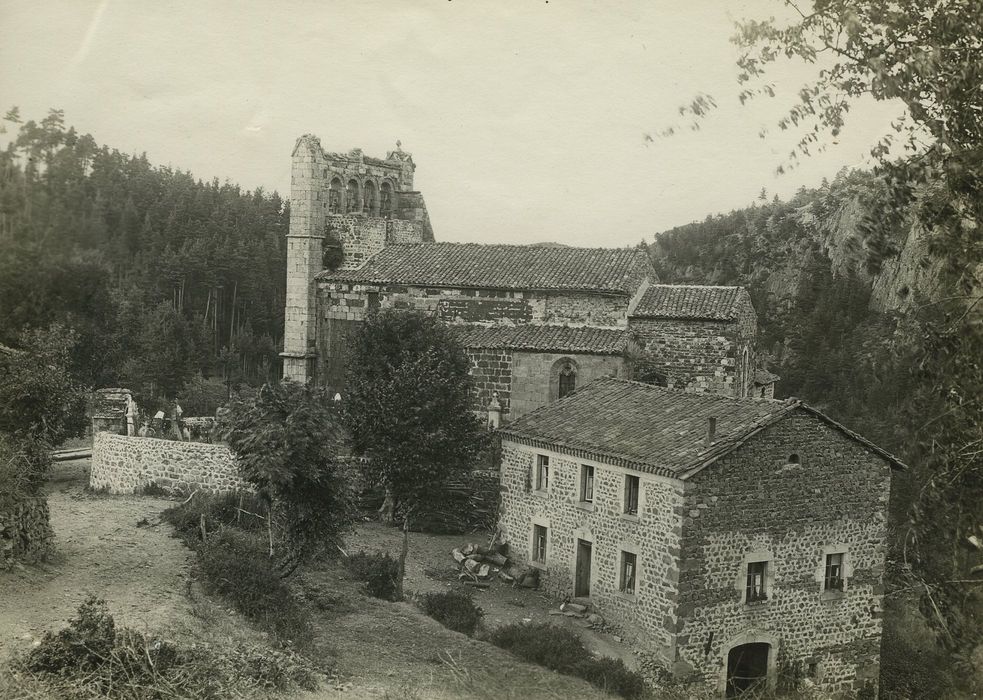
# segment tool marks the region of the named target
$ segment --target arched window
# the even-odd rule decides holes
[[[370,180],[365,182],[363,190],[363,206],[362,211],[370,216],[374,216],[378,214],[378,204],[376,196],[376,188],[374,183]]]
[[[573,393],[576,388],[576,370],[570,363],[562,368],[559,374],[558,391],[558,398],[563,398]]]
[[[328,196],[329,213],[336,214],[342,213],[342,191],[343,187],[340,179],[336,177],[331,180]]]
[[[393,187],[388,181],[384,181],[381,185],[380,190],[380,212],[381,216],[388,218],[392,216],[395,208],[395,201]]]
[[[357,213],[361,211],[361,201],[359,195],[359,186],[357,180],[349,180],[347,185],[346,202],[346,213]]]
[[[577,376],[579,369],[576,361],[570,358],[562,358],[553,363],[550,373],[550,393],[549,400],[552,401],[559,399],[574,393],[577,386]]]

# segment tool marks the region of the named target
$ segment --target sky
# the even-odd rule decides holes
[[[17,104],[23,118],[41,120],[50,107],[64,109],[67,123],[102,143],[208,179],[230,180],[246,188],[289,193],[290,155],[297,136],[313,132],[329,152],[362,148],[365,154],[383,158],[399,139],[417,164],[415,184],[425,197],[437,240],[516,244],[549,241],[581,246],[629,246],[669,228],[748,205],[762,192],[788,199],[800,186],[813,187],[842,168],[870,165],[869,151],[900,111],[896,104],[858,103],[838,141],[785,175],[775,174],[798,137],[775,126],[816,68],[787,62],[771,75],[777,97],[740,106],[735,62],[739,51],[730,41],[737,19],[784,16],[781,0],[712,0],[616,2],[504,0],[483,3],[428,0],[337,2],[226,0],[0,0],[0,110]],[[719,105],[698,130],[645,140],[679,121],[676,109],[700,92],[712,95]]]

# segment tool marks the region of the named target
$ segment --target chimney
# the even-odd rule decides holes
[[[716,429],[716,417],[710,415],[707,420],[707,429],[705,441],[705,446],[710,447],[714,440]]]

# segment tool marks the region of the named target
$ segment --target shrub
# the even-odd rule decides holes
[[[509,651],[519,658],[565,674],[582,678],[595,686],[628,698],[638,698],[645,694],[647,688],[641,676],[625,667],[623,661],[604,658],[595,659],[584,645],[579,636],[572,631],[545,623],[524,625],[512,624],[494,630],[489,638],[492,643]]]
[[[369,594],[377,598],[392,601],[397,600],[397,594],[399,571],[399,562],[388,554],[368,553],[361,551],[346,558],[346,564],[349,570],[356,579],[366,583]]]
[[[212,533],[200,544],[197,564],[207,591],[221,596],[248,618],[260,624],[281,640],[307,641],[309,630],[300,605],[278,574],[275,561],[269,557],[266,540],[260,535],[231,528],[225,528]]]
[[[471,596],[462,592],[453,591],[427,593],[423,598],[421,604],[426,614],[433,618],[449,629],[471,635],[475,630],[484,614],[482,609],[474,603]]]
[[[217,531],[224,526],[232,526],[249,532],[266,529],[265,506],[254,493],[246,492],[231,492],[218,495],[198,493],[194,495],[188,502],[166,509],[161,516],[174,526],[180,536],[189,547],[196,548],[201,544],[201,517],[205,516],[206,532]]]
[[[583,666],[579,675],[592,685],[625,698],[638,698],[643,696],[647,691],[646,683],[639,674],[627,668],[622,660],[603,657],[592,660]]]
[[[99,664],[100,660],[108,656],[116,641],[116,631],[113,617],[109,614],[105,601],[91,596],[78,608],[78,616],[70,621],[69,626],[61,630],[56,635],[46,631],[40,644],[32,650],[27,660],[27,667],[34,672],[58,673],[64,669],[72,669],[78,671],[90,670]]]
[[[31,651],[23,665],[23,670],[32,675],[19,679],[33,688],[40,686],[47,692],[36,696],[85,699],[106,698],[125,700],[176,697],[209,700],[231,697],[268,696],[269,692],[301,688],[312,691],[317,686],[315,673],[302,658],[290,652],[257,649],[239,646],[225,647],[218,651],[202,646],[187,648],[126,629],[118,629],[103,600],[88,598],[68,626],[56,634],[46,633],[40,644]]]

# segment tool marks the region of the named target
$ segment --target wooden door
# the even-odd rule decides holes
[[[575,584],[575,597],[588,597],[590,594],[592,542],[577,539],[577,546]]]

